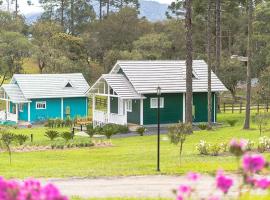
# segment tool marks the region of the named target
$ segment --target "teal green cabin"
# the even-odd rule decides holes
[[[42,122],[51,119],[59,118],[64,120],[68,118],[73,119],[76,117],[88,117],[88,100],[87,91],[89,86],[82,74],[78,73],[79,74],[36,74],[30,75],[18,74],[14,75],[10,83],[2,86],[1,91],[1,99],[6,101],[6,111],[0,111],[0,120],[20,122],[18,121],[25,121],[31,123]]]
[[[125,124],[152,125],[157,124],[157,117],[158,103],[157,88],[161,88],[160,101],[160,124],[171,124],[185,121],[186,90],[185,69],[186,71],[185,61],[157,61],[118,61],[112,69],[110,73],[102,75],[89,90],[92,100],[93,120],[94,124],[99,125],[108,123]],[[194,123],[207,122],[208,118],[208,65],[202,60],[193,60],[193,105],[192,114]],[[211,72],[212,115],[211,119],[213,123],[216,123],[217,103],[216,97],[219,92],[228,91],[215,74]],[[107,110],[97,110],[95,105],[96,99],[102,97],[107,99]]]

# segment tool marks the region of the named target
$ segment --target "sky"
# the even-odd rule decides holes
[[[38,13],[42,11],[42,9],[39,4],[38,1],[40,0],[32,0],[33,5],[31,6],[30,7],[27,3],[27,0],[19,0],[19,9],[21,13],[26,14],[24,15]],[[169,4],[173,1],[171,0],[154,0],[152,1],[157,1],[161,3],[164,3]]]

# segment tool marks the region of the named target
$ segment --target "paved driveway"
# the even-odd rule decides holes
[[[93,197],[103,198],[110,197],[174,197],[172,190],[177,188],[180,184],[185,183],[189,183],[185,177],[177,176],[165,176],[161,175],[159,176],[135,176],[125,177],[103,178],[84,179],[80,178],[62,179],[56,179],[42,180],[42,182],[49,182],[53,183],[58,186],[65,195],[72,196],[79,196],[84,198]],[[215,187],[214,180],[211,176],[205,175],[196,185],[200,192],[199,196],[207,196],[211,192],[213,187]],[[234,187],[229,195],[236,195],[236,187]],[[237,182],[235,178],[235,182]]]

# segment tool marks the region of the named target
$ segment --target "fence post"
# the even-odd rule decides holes
[[[242,113],[242,102],[240,102],[240,113]]]

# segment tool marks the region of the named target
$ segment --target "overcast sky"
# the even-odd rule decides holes
[[[19,0],[20,3],[19,4],[20,7],[19,8],[20,12],[24,14],[37,13],[41,11],[42,11],[42,9],[39,4],[38,1],[40,0],[32,0],[32,1],[34,5],[30,6],[28,6],[27,1],[28,0]],[[165,3],[169,4],[173,1],[171,0],[154,0],[159,2],[161,3]]]

